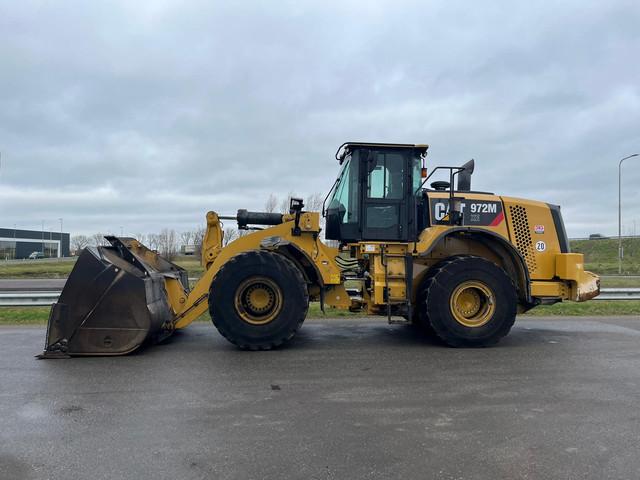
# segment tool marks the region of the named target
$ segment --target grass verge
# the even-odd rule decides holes
[[[611,316],[634,315],[640,315],[640,300],[601,300],[603,301],[575,302],[564,302],[551,305],[546,305],[539,306],[529,311],[524,315],[531,316]]]
[[[0,263],[0,278],[67,278],[76,262],[76,258],[59,261],[35,260],[37,261],[27,260],[19,263]],[[181,257],[174,262],[188,271],[190,277],[200,277],[204,271],[198,259],[186,257]]]
[[[0,307],[0,325],[46,325],[48,319],[50,308],[48,307]]]
[[[71,259],[67,261],[52,262],[40,261],[26,261],[19,263],[4,263],[0,264],[0,278],[66,278],[69,274],[75,264],[75,259]]]

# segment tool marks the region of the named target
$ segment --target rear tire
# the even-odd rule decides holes
[[[308,308],[308,298],[307,285],[299,269],[287,258],[279,254],[267,251],[249,251],[235,256],[226,262],[213,279],[209,294],[209,311],[214,325],[225,338],[242,349],[257,350],[268,350],[281,345],[293,337],[304,321]]]
[[[419,308],[421,325],[431,327],[436,335],[448,345],[456,347],[477,347],[493,345],[509,332],[515,321],[517,310],[517,292],[512,280],[504,270],[492,262],[479,257],[465,255],[449,258],[431,268],[424,281],[419,293],[422,304]]]
[[[422,334],[429,337],[433,337],[437,335],[436,334],[427,317],[426,310],[426,303],[423,299],[425,294],[422,288],[418,292],[419,297],[413,310],[412,321],[412,325]]]

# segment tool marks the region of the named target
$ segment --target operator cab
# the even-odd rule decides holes
[[[364,143],[345,143],[337,150],[336,157],[342,166],[338,177],[327,198],[328,202],[324,213],[326,218],[326,238],[346,242],[356,242],[365,240],[406,242],[415,240],[418,233],[414,213],[417,197],[421,195],[421,177],[422,163],[428,149],[427,145]]]

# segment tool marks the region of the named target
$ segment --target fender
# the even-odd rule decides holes
[[[467,237],[479,242],[483,244],[502,257],[502,252],[496,251],[495,246],[497,244],[510,256],[513,264],[517,269],[516,273],[518,277],[515,279],[524,300],[529,304],[533,303],[530,291],[530,276],[528,268],[522,254],[506,239],[501,235],[485,229],[470,227],[444,227],[447,229],[436,235],[431,241],[426,249],[418,254],[419,257],[423,257],[428,256],[441,241],[450,236]]]
[[[315,263],[309,254],[297,244],[278,236],[273,237],[266,237],[260,243],[260,248],[277,252],[291,259],[300,269],[307,282],[318,285],[321,289],[325,286],[322,276]]]

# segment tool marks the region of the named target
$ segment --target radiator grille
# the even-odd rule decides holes
[[[534,271],[537,267],[536,262],[536,258],[531,235],[531,231],[529,225],[526,208],[519,205],[511,205],[509,208],[512,221],[514,234],[517,248],[520,252],[525,260],[530,271]]]

